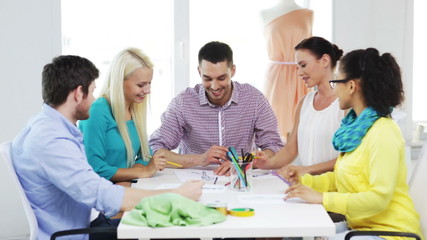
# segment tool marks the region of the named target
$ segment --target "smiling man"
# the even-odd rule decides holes
[[[162,126],[152,134],[149,144],[156,156],[161,154],[169,160],[180,164],[184,167],[203,166],[211,164],[221,164],[215,171],[219,175],[225,174],[230,166],[226,156],[229,147],[235,147],[238,151],[251,152],[259,148],[270,156],[279,150],[283,145],[278,132],[277,120],[267,100],[261,92],[249,84],[241,84],[231,80],[237,70],[233,62],[233,54],[231,49],[227,44],[217,41],[208,43],[200,49],[198,57],[199,64],[198,71],[203,82],[192,88],[187,88],[172,100],[167,109],[162,116]],[[179,153],[170,151],[179,147]]]

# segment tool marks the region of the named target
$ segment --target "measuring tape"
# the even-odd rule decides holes
[[[216,202],[208,203],[207,206],[215,209],[221,213],[221,214],[226,215],[228,214],[227,205],[227,203],[219,201],[214,201]]]
[[[215,202],[208,203],[207,206],[215,209],[221,213],[221,214],[226,215],[228,214],[232,216],[241,217],[247,217],[254,216],[254,209],[250,208],[235,208],[228,210],[227,209],[227,203],[219,201],[215,201]]]
[[[230,209],[228,212],[231,216],[242,217],[247,217],[254,216],[255,212],[254,209],[250,208],[232,208],[234,209]]]

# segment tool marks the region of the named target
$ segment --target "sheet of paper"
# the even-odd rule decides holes
[[[244,194],[245,195],[240,195],[238,196],[241,203],[248,204],[282,204],[286,201],[284,201],[285,194],[252,194],[248,195]]]
[[[258,171],[253,171],[252,176],[253,177],[263,177],[263,178],[267,177],[271,177],[272,175],[270,171],[267,172],[263,171],[264,172]]]
[[[251,204],[273,204],[294,203],[304,203],[305,201],[299,198],[293,198],[286,200],[284,200],[286,194],[252,194],[248,195],[244,194],[246,195],[239,195],[239,199],[240,203]]]
[[[227,187],[221,184],[222,185],[206,184],[202,187],[203,194],[204,193],[210,193],[208,192],[214,193],[223,192],[225,191]]]
[[[214,174],[213,170],[209,170],[189,169],[180,169],[179,171],[175,171],[175,173],[182,183],[183,182],[190,180],[202,180],[210,184],[210,183],[214,184],[215,180],[219,183],[224,183],[228,181],[228,177],[224,176],[218,176]]]
[[[224,192],[226,188],[226,186],[222,185],[206,184],[204,186],[203,184],[202,191],[204,193],[213,193]],[[156,189],[158,190],[167,189],[171,189],[179,187],[182,184],[171,183],[169,184],[163,184],[159,185]]]

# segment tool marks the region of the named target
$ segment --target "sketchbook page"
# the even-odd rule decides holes
[[[210,184],[204,184],[202,188],[202,192],[205,193],[220,193],[225,191],[226,190],[226,186],[222,185]],[[161,184],[155,189],[159,190],[170,189],[174,189],[180,186],[182,184],[178,183],[163,183],[165,184]]]
[[[243,194],[238,196],[239,198],[240,203],[245,204],[283,204],[284,200],[285,194],[247,194],[243,195]]]
[[[300,203],[304,203],[305,201],[299,198],[294,198],[286,200],[284,200],[286,194],[250,194],[248,195],[239,195],[239,199],[240,203],[245,204],[282,204],[287,202]]]
[[[216,180],[217,183],[223,183],[228,181],[228,177],[215,175],[213,171],[211,170],[188,169],[187,169],[181,169],[174,172],[181,182],[184,182],[190,180],[202,180],[209,184],[213,184]]]

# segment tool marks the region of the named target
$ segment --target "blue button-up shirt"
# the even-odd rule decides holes
[[[20,181],[35,213],[38,223],[38,234],[37,239],[49,239],[51,234],[60,230],[89,227],[90,222],[90,212],[93,207],[108,216],[113,216],[119,211],[124,195],[124,188],[113,184],[95,173],[87,161],[80,130],[60,113],[44,103],[42,112],[34,117],[14,140],[12,146],[12,161]],[[88,235],[74,235],[71,239],[87,239]]]

